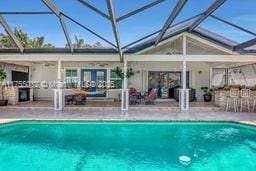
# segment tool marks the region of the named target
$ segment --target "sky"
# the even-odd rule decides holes
[[[118,23],[119,32],[120,32],[121,45],[124,46],[136,40],[161,28],[178,1],[179,0],[167,0],[150,9],[119,22]],[[55,47],[64,47],[66,43],[66,40],[58,19],[55,15],[47,14],[49,15],[3,15],[12,29],[16,28],[20,28],[26,32],[32,37],[40,36],[44,36],[46,44],[49,42],[55,45]],[[59,10],[83,24],[108,40],[115,43],[114,36],[110,21],[84,6],[76,0],[52,0]],[[256,0],[227,0],[220,8],[213,13],[215,15],[252,31],[256,33]],[[210,17],[199,25],[201,27],[207,29],[215,33],[219,34],[239,43],[252,39],[253,36],[222,23]],[[39,0],[0,0],[0,12],[27,11],[51,11]],[[205,11],[215,0],[188,0],[188,1],[173,24],[177,23],[192,16]],[[65,20],[66,25],[71,37],[72,42],[74,42],[74,37],[77,36],[83,38],[86,43],[93,44],[98,41],[109,48],[109,45],[77,25],[66,19]],[[119,17],[127,13],[144,5],[154,1],[155,0],[113,0],[115,8],[116,16]],[[106,0],[85,0],[101,10],[105,13],[108,13],[106,4]],[[0,32],[3,32],[3,28],[0,25]]]

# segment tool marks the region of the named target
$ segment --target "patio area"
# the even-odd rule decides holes
[[[65,105],[65,109],[68,110],[81,110],[85,111],[96,110],[102,111],[106,110],[111,111],[120,111],[121,102],[114,101],[108,100],[87,100],[84,105],[75,105],[73,104]],[[130,110],[133,111],[156,111],[154,112],[160,111],[179,112],[180,110],[178,102],[177,102],[173,100],[156,100],[155,104],[153,105],[147,105],[142,102],[142,103],[134,105],[130,105]],[[0,107],[0,109],[32,109],[43,109],[49,110],[53,109],[53,105],[54,105],[53,101],[32,101],[34,102],[30,102],[20,103],[16,105],[10,105],[6,107]],[[190,105],[190,110],[195,111],[216,111],[225,110],[218,107],[212,102],[191,102]]]

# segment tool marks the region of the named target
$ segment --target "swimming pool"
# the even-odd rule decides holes
[[[227,170],[256,170],[256,127],[248,126],[233,123],[221,122],[43,122],[24,121],[13,123],[0,125],[0,170],[87,170],[107,170],[111,171],[140,170]],[[191,159],[191,163],[186,166],[180,163],[179,156],[186,156]]]

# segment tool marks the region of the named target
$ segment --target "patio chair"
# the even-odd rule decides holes
[[[239,89],[235,88],[231,88],[230,91],[229,96],[226,97],[226,110],[227,112],[230,108],[233,102],[233,107],[235,112],[239,111],[238,110],[239,94]]]
[[[137,102],[137,90],[134,88],[130,88],[129,91],[129,100],[130,104],[134,104],[134,106]]]
[[[134,88],[130,88],[129,90],[129,94],[132,95],[137,93],[137,90]]]
[[[84,94],[75,94],[73,100],[75,105],[84,105],[86,101],[86,95]]]
[[[243,110],[243,107],[247,107],[248,112],[250,112],[250,92],[251,94],[250,89],[241,89],[240,94],[240,112],[244,111]]]
[[[144,98],[145,102],[145,104],[155,104],[154,101],[155,101],[157,97],[158,89],[157,88],[153,88],[150,93],[149,95],[145,96],[145,100]]]
[[[252,112],[254,112],[256,108],[256,92],[252,97],[252,106],[253,104],[252,108]]]
[[[74,96],[75,95],[65,95],[65,103],[66,105],[73,104]]]

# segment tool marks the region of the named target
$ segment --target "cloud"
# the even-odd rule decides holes
[[[256,14],[244,14],[246,15],[241,15],[234,17],[233,21],[236,21],[240,23],[241,21],[241,23],[246,22],[246,23],[249,22],[253,24],[256,22]]]

